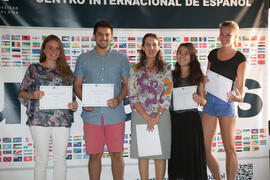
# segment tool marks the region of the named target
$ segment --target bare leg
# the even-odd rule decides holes
[[[212,151],[212,145],[214,137],[216,132],[217,126],[217,117],[215,116],[210,115],[206,113],[202,113],[202,124],[204,133],[204,137],[206,156],[206,160],[208,167],[210,170],[215,180],[221,180],[220,168],[219,165],[218,161],[216,157]]]
[[[122,152],[110,152],[111,159],[112,165],[112,169],[113,179],[116,180],[123,180],[124,172],[124,162]]]
[[[101,166],[101,162],[102,154],[94,154],[90,155],[89,163],[88,164],[88,168],[90,180],[100,180],[101,171],[102,167]]]
[[[149,159],[141,158],[138,159],[139,169],[141,180],[148,180],[149,176]]]
[[[235,147],[235,132],[236,124],[237,120],[236,117],[230,116],[222,116],[224,117],[220,117],[219,120],[220,127],[223,143],[225,149],[226,155],[226,168],[227,180],[235,180],[236,174],[238,170],[238,161],[236,152]]]
[[[166,160],[154,160],[155,164],[155,170],[156,180],[163,180],[165,175],[166,165]]]

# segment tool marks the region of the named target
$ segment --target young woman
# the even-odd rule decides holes
[[[53,145],[54,175],[54,180],[66,180],[66,149],[70,132],[70,128],[73,121],[73,111],[77,111],[77,104],[75,100],[75,95],[73,95],[73,101],[66,105],[70,109],[53,109],[43,110],[39,109],[39,100],[44,96],[44,92],[40,90],[40,86],[72,86],[73,82],[73,74],[69,66],[66,61],[62,44],[59,38],[54,35],[46,37],[42,45],[40,55],[40,63],[36,64],[31,64],[28,68],[21,84],[18,95],[21,103],[26,106],[28,119],[27,124],[30,128],[35,148],[35,156],[34,179],[37,180],[47,180],[47,168],[50,137],[52,137]]]
[[[171,135],[171,127],[169,110],[168,109],[171,101],[172,81],[170,68],[164,64],[163,58],[161,54],[159,37],[155,34],[149,33],[144,36],[142,43],[140,62],[132,69],[130,71],[128,86],[128,92],[131,105],[133,110],[132,114],[131,125],[132,142],[131,147],[131,158],[138,158],[139,169],[140,175],[142,180],[148,180],[149,163],[149,159],[154,159],[155,165],[156,180],[163,180],[164,178],[166,167],[166,159],[170,159]],[[139,124],[147,124],[147,129],[144,130],[153,131],[154,125],[158,124],[162,153],[161,155],[145,156],[143,157],[138,155],[136,127]]]
[[[216,132],[218,121],[220,128],[221,134],[226,154],[226,175],[228,180],[234,180],[238,169],[238,161],[234,143],[235,137],[235,131],[237,119],[237,114],[235,109],[238,105],[234,102],[241,102],[243,99],[246,68],[246,58],[241,52],[237,51],[234,45],[237,40],[239,27],[234,21],[226,21],[220,24],[220,35],[219,35],[221,46],[220,48],[212,50],[208,57],[208,66],[207,68],[214,72],[226,77],[232,80],[236,86],[231,88],[233,91],[227,93],[228,102],[223,101],[209,93],[206,94],[207,103],[203,110],[202,117],[202,122],[204,133],[207,164],[215,180],[221,180],[221,178],[218,161],[212,151],[212,143]]]
[[[172,99],[171,110],[172,136],[171,155],[171,159],[169,159],[168,168],[169,180],[207,180],[207,174],[204,145],[203,132],[200,115],[197,108],[188,109],[182,110],[176,110]],[[203,106],[206,104],[204,85],[203,80],[204,82],[203,74],[201,70],[199,62],[196,55],[196,50],[192,43],[183,43],[178,47],[177,54],[177,61],[175,68],[172,72],[174,88],[190,86],[197,86],[197,93],[194,93],[192,97],[195,102]]]

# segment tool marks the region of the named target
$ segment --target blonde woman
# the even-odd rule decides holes
[[[220,48],[212,50],[208,57],[208,65],[207,69],[226,77],[230,79],[236,84],[236,88],[231,90],[236,92],[235,93],[227,92],[228,103],[223,101],[209,93],[206,94],[207,103],[203,110],[202,117],[202,123],[204,132],[205,142],[206,158],[207,164],[215,180],[221,180],[219,164],[217,159],[212,151],[212,144],[216,131],[218,122],[219,123],[222,139],[226,154],[226,174],[228,180],[234,180],[238,169],[238,161],[234,143],[235,135],[235,131],[237,120],[237,115],[236,111],[237,105],[235,102],[240,102],[243,100],[245,76],[247,63],[245,56],[241,52],[236,50],[235,46],[238,36],[237,36],[239,27],[234,21],[226,21],[220,24],[220,35],[219,35],[221,46]]]

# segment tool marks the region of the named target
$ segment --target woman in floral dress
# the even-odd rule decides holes
[[[159,38],[156,34],[148,33],[143,38],[140,61],[130,71],[128,87],[128,93],[133,112],[132,111],[131,128],[132,139],[131,146],[131,158],[138,158],[139,171],[142,180],[148,180],[149,163],[149,159],[153,159],[155,164],[155,174],[157,180],[163,180],[164,178],[166,167],[166,159],[170,159],[171,135],[171,129],[170,114],[168,109],[171,101],[172,83],[171,71],[169,66],[164,63],[160,48],[160,43]],[[146,131],[153,131],[154,125],[158,124],[159,134],[160,136],[162,155],[144,156],[139,156],[138,153],[137,141],[136,126],[139,124],[147,124]]]

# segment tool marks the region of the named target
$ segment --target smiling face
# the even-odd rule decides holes
[[[96,41],[96,47],[102,49],[109,49],[110,47],[110,43],[112,40],[113,36],[110,28],[104,27],[98,27],[96,33],[95,32],[94,37]]]
[[[231,47],[233,46],[235,41],[237,37],[237,35],[235,31],[232,27],[230,27],[224,26],[220,28],[220,34],[219,36],[221,45],[223,46],[221,47]]]
[[[189,65],[191,61],[191,56],[189,50],[189,49],[184,46],[180,46],[177,51],[177,60],[178,64],[182,67],[185,66],[189,66]]]
[[[58,41],[52,40],[51,40],[47,42],[43,51],[46,57],[46,61],[55,61],[55,63],[58,59],[60,55],[60,48],[58,43],[56,42]]]
[[[160,48],[158,40],[153,37],[148,37],[147,39],[146,37],[144,44],[142,48],[144,51],[146,55],[146,57],[151,59],[155,58],[157,54],[160,49]]]

